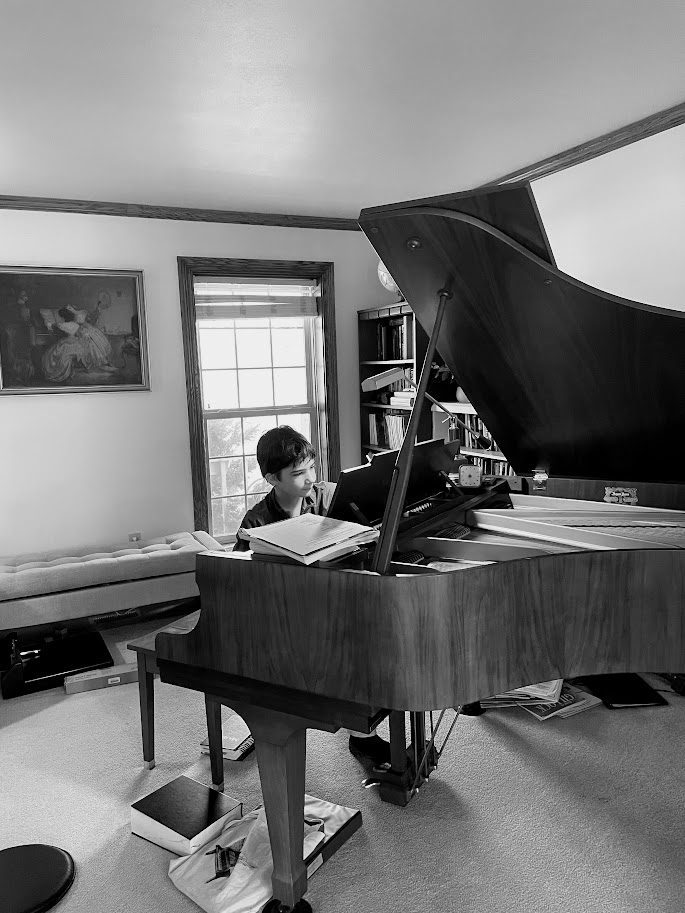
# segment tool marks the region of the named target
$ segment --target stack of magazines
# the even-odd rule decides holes
[[[559,700],[564,680],[551,680],[514,689],[483,699],[479,702],[484,709],[491,709],[516,706],[529,706],[546,703],[554,703]]]
[[[240,530],[240,537],[249,540],[250,547],[256,554],[288,559],[307,565],[320,561],[326,561],[357,551],[360,547],[378,539],[379,531],[375,528],[348,521],[339,520],[314,514],[309,513],[260,527]]]
[[[549,702],[531,706],[524,706],[524,709],[541,721],[554,717],[564,718],[593,707],[602,704],[602,700],[598,697],[568,683],[563,683],[560,696],[556,702]]]

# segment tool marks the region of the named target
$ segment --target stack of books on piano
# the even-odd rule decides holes
[[[241,529],[240,536],[249,540],[250,547],[257,556],[268,556],[273,559],[285,559],[308,565],[321,561],[328,561],[357,551],[360,547],[378,539],[379,531],[375,528],[348,521],[344,521],[309,513],[261,527]]]

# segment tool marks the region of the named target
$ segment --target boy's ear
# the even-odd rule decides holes
[[[266,473],[264,477],[268,484],[274,487],[279,480],[277,473]]]

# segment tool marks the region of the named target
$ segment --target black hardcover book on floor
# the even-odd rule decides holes
[[[645,681],[638,673],[616,673],[614,674],[600,674],[577,677],[574,682],[587,687],[590,692],[600,698],[609,709],[616,709],[632,707],[668,705],[668,701]]]
[[[131,805],[131,832],[179,855],[189,855],[212,839],[218,837],[227,821],[242,817],[242,805],[240,801],[186,776],[180,776]]]

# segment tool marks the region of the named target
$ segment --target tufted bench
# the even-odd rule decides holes
[[[137,608],[189,599],[198,596],[195,574],[196,554],[208,550],[223,550],[223,546],[204,531],[178,533],[141,542],[46,552],[0,558],[0,632],[94,616],[113,615]]]

